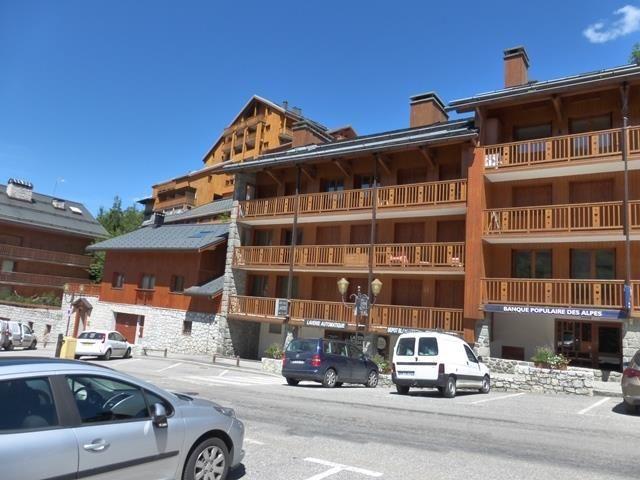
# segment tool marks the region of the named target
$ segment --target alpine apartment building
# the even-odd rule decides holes
[[[522,46],[504,51],[504,88],[444,104],[435,93],[414,96],[410,106],[410,128],[335,141],[316,135],[312,126],[299,125],[293,132],[292,148],[221,168],[225,174],[235,174],[235,199],[229,235],[230,258],[222,308],[231,329],[242,322],[251,324],[256,339],[244,355],[257,356],[271,343],[281,341],[284,328],[302,336],[329,336],[357,340],[356,331],[371,353],[388,354],[397,334],[407,329],[440,329],[455,332],[477,345],[483,355],[528,360],[537,346],[549,346],[570,357],[573,365],[618,370],[640,345],[640,281],[640,65],[631,65],[546,81],[528,80],[529,59]],[[373,278],[383,284],[366,320],[356,320],[352,303],[344,304],[336,286],[342,276],[350,282],[346,300],[358,289],[368,293]],[[464,118],[450,121],[447,112],[454,110]]]

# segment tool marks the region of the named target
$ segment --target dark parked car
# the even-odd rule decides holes
[[[305,380],[318,382],[329,388],[338,387],[345,383],[358,383],[374,389],[377,385],[379,372],[377,365],[366,356],[358,347],[347,342],[320,338],[318,339],[296,339],[290,342],[285,352],[283,359],[282,375],[286,378],[288,384],[293,386],[298,384],[301,380]]]

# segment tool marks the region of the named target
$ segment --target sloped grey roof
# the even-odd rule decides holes
[[[186,221],[204,217],[207,217],[220,214],[231,210],[233,202],[233,198],[229,198],[215,201],[177,214],[167,215],[165,218],[165,223],[170,223]]]
[[[212,224],[208,225],[188,224],[179,224],[175,225],[165,225],[158,227],[149,226],[140,228],[132,232],[97,243],[88,247],[87,251],[132,250],[200,250],[225,240],[228,232],[228,224]]]
[[[224,276],[221,276],[200,286],[193,286],[188,288],[184,290],[183,294],[190,296],[213,296],[221,292],[223,288],[224,282]]]
[[[422,145],[452,139],[461,140],[478,136],[473,122],[470,118],[465,118],[423,127],[417,127],[385,132],[321,144],[315,144],[294,148],[281,152],[261,156],[251,161],[226,166],[223,170],[228,173],[245,170],[257,170],[270,166],[295,164],[326,157],[333,157],[370,152],[378,152],[401,148],[412,145]]]
[[[31,202],[11,198],[6,193],[6,185],[0,185],[0,221],[15,223],[20,223],[31,226],[93,238],[104,238],[109,235],[102,226],[93,216],[83,204],[73,201],[58,199],[64,202],[64,210],[56,208],[52,205],[53,197],[33,192]],[[70,206],[77,208],[82,213],[75,213],[71,211]]]

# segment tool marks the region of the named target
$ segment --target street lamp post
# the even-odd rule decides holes
[[[356,318],[356,343],[357,341],[360,324],[360,318],[365,317],[370,318],[370,307],[374,305],[378,295],[380,294],[383,284],[379,279],[374,279],[371,283],[370,287],[373,298],[371,298],[366,294],[361,292],[361,287],[357,286],[357,291],[349,296],[353,303],[354,315]],[[349,285],[349,281],[342,277],[337,283],[338,291],[341,297],[342,302],[345,306],[349,306],[345,299]],[[362,345],[364,346],[364,331]],[[366,328],[366,323],[362,326]]]

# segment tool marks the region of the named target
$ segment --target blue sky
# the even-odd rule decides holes
[[[633,43],[640,42],[640,1],[462,1],[458,2],[408,1],[211,1],[66,1],[0,0],[0,184],[10,177],[28,178],[39,192],[51,194],[58,178],[58,196],[84,202],[93,212],[119,194],[126,205],[150,193],[152,184],[201,167],[202,156],[252,93],[302,108],[304,114],[330,127],[351,123],[361,135],[409,126],[409,96],[434,89],[446,101],[502,87],[502,49],[523,43],[531,59],[530,78],[541,80],[625,64]]]

